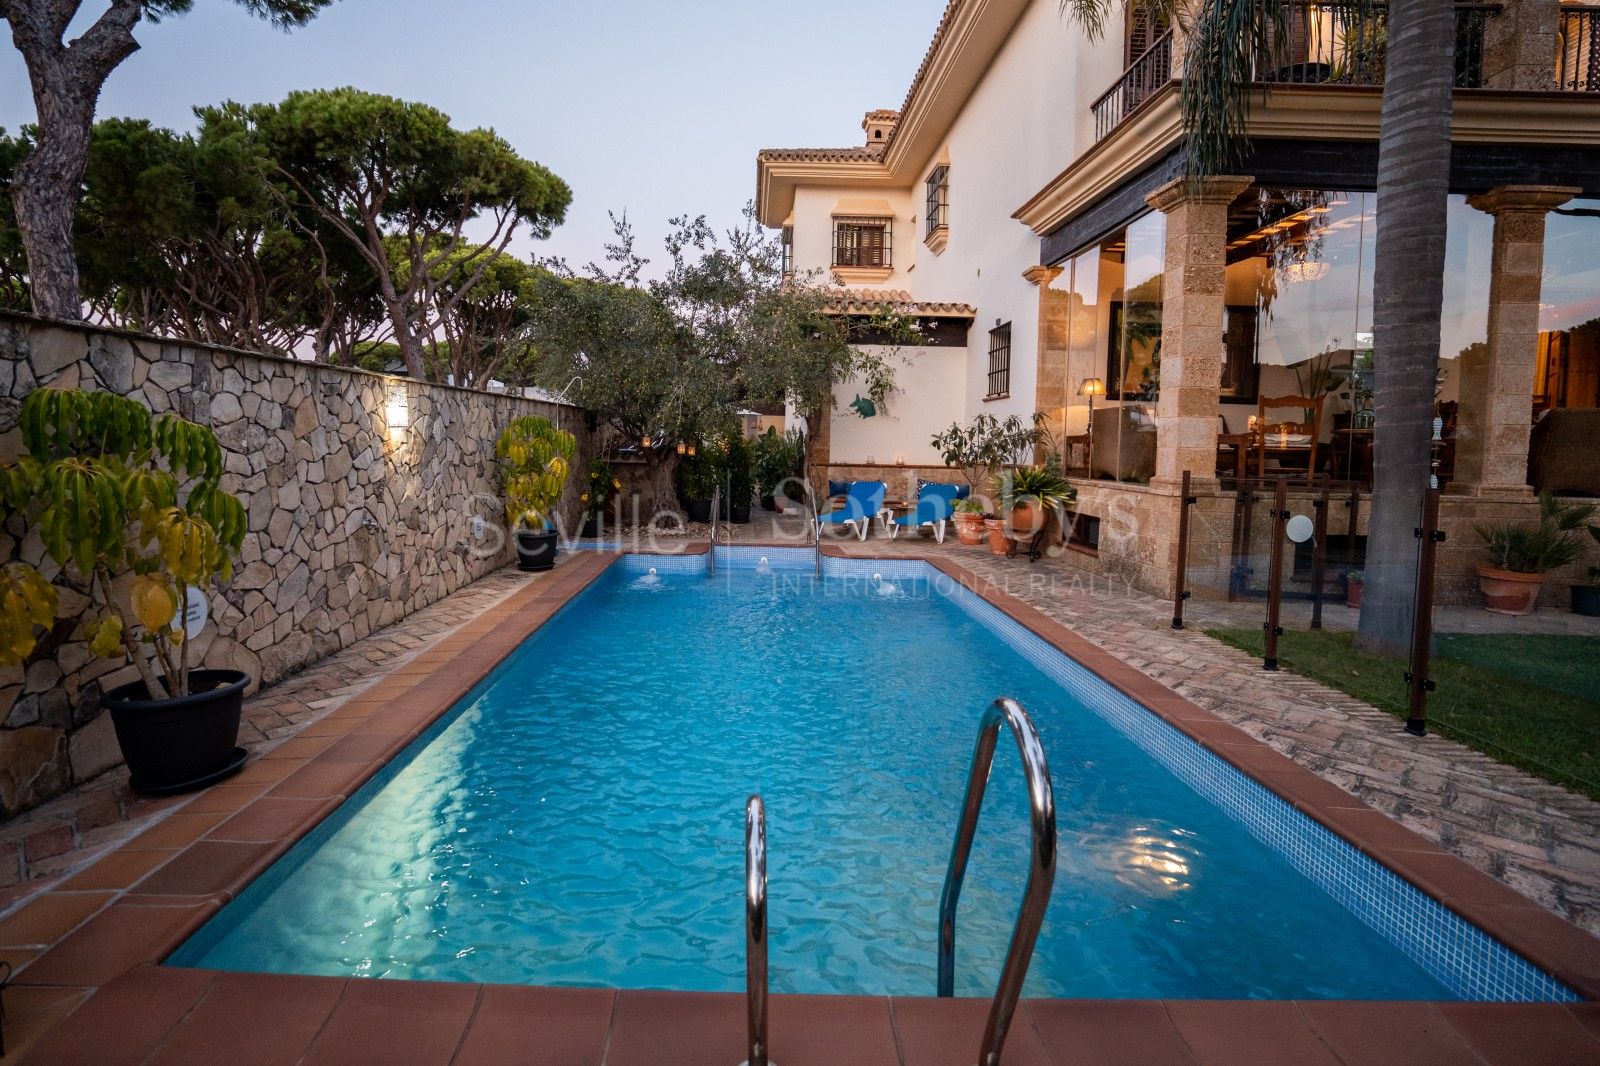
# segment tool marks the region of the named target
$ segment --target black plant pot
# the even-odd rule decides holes
[[[1573,613],[1584,616],[1595,617],[1600,617],[1600,585],[1573,585],[1571,589],[1571,606]]]
[[[729,508],[728,519],[732,524],[748,524],[751,520],[751,506],[749,502],[741,504],[731,504]]]
[[[709,523],[711,516],[711,500],[696,500],[687,502],[686,509],[688,520],[694,523]]]
[[[763,510],[774,512],[778,509],[775,497],[771,496],[762,496],[760,499],[760,505]]]
[[[558,550],[558,538],[555,532],[534,532],[519,530],[515,536],[520,571],[537,572],[547,571],[553,568]]]
[[[604,535],[604,520],[598,516],[591,516],[586,519],[581,532],[581,537],[598,539]]]
[[[189,675],[191,695],[169,699],[151,699],[142,679],[106,692],[102,701],[109,711],[134,789],[145,794],[164,795],[199,789],[233,774],[243,765],[247,753],[237,745],[243,694],[251,679],[243,672],[231,670],[192,670]]]

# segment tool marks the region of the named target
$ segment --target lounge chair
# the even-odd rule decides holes
[[[960,487],[952,484],[934,483],[925,483],[921,486],[916,506],[912,511],[893,519],[890,525],[891,539],[897,537],[899,529],[918,530],[924,526],[932,527],[937,542],[942,544],[947,523],[952,519],[954,502],[961,494]]]
[[[887,485],[882,481],[858,482],[849,483],[843,508],[816,516],[817,531],[820,538],[823,527],[829,525],[844,525],[863,542],[867,537],[872,519],[882,513]]]

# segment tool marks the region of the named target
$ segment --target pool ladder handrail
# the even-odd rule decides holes
[[[747,800],[745,819],[746,984],[748,1057],[741,1066],[776,1066],[769,1063],[767,1027],[768,965],[767,942],[767,864],[764,802],[759,794],[753,794]]]
[[[1027,712],[1015,699],[997,698],[983,716],[966,787],[962,811],[944,885],[940,909],[937,995],[952,997],[954,981],[955,916],[1002,723],[1010,727],[1017,744],[1028,789],[1032,842],[1029,872],[1022,901],[980,1047],[979,1066],[997,1066],[1031,960],[1053,886],[1057,855],[1057,828],[1051,776],[1041,739]]]
[[[721,488],[719,484],[715,489],[712,503],[708,544],[708,576],[715,576],[716,570],[716,559],[715,555],[716,537],[720,507],[720,498]]]

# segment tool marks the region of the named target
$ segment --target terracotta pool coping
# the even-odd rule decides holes
[[[463,626],[237,775],[0,922],[0,954],[19,970],[8,997],[8,1046],[45,1035],[30,1061],[79,1061],[86,1048],[132,1047],[129,1026],[151,1033],[163,1061],[207,1061],[172,1050],[187,1025],[210,1028],[270,1007],[284,1015],[272,1028],[304,1035],[311,1061],[340,1061],[337,1049],[365,1047],[440,1011],[458,1010],[460,1046],[414,1041],[393,1044],[411,1052],[392,1061],[486,1061],[516,1045],[517,1019],[592,1014],[594,999],[565,990],[351,981],[169,969],[155,965],[449,709],[521,643],[621,557],[583,552]],[[920,559],[963,585],[1354,845],[1593,1000],[1600,996],[1600,943],[1005,593],[945,558],[896,554],[894,559]],[[1456,1004],[1220,1004],[1030,1001],[1026,1033],[1005,1061],[1077,1062],[1086,1018],[1128,1048],[1145,1047],[1167,1030],[1149,1023],[1157,1011],[1192,1055],[1212,1031],[1221,1062],[1267,1061],[1250,1052],[1250,1040],[1313,1030],[1325,1046],[1334,1040],[1315,1019],[1364,1039],[1379,1022],[1410,1040],[1451,1032],[1489,1061],[1534,1061],[1526,1053],[1540,1034],[1600,1058],[1600,1005]],[[781,1061],[792,1065],[859,1013],[861,1033],[893,1031],[883,1056],[814,1061],[940,1062],[948,1040],[927,1037],[928,1056],[908,1054],[924,1032],[978,1033],[984,1001],[776,997],[773,1040]],[[737,996],[606,991],[603,1062],[717,1062],[705,1049],[741,1038]],[[680,1032],[686,1058],[672,1058],[670,1038],[629,1045],[635,1032]],[[730,1010],[737,1017],[726,1026],[681,1026],[675,1019]],[[1515,1059],[1485,1053],[1505,1025],[1519,1034],[1503,1046]],[[778,1041],[781,1017],[816,1023],[793,1025],[789,1054]],[[823,547],[826,556],[872,558],[870,551]],[[1371,1011],[1372,1023],[1349,1024],[1361,1008]],[[503,1061],[543,1062],[527,1050]],[[591,1061],[577,1050],[562,1063]],[[704,554],[703,542],[677,554]],[[233,1009],[208,1006],[218,996]],[[490,1038],[501,1030],[510,1046]]]

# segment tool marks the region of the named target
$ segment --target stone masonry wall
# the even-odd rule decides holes
[[[574,468],[581,472],[591,444],[581,411],[511,396],[437,386],[374,374],[127,333],[0,314],[0,456],[19,453],[18,411],[21,398],[40,385],[108,390],[137,399],[158,413],[172,410],[216,429],[226,459],[223,487],[241,497],[249,515],[248,531],[233,578],[211,600],[211,620],[194,647],[204,665],[242,669],[263,685],[277,681],[510,562],[515,552],[505,535],[493,443],[507,422],[523,414],[543,414],[580,438]],[[7,818],[121,763],[109,717],[100,713],[99,693],[134,678],[133,668],[88,653],[78,618],[86,600],[58,578],[64,615],[24,669],[0,667],[0,804]],[[20,557],[54,576],[36,534],[0,529],[0,560]],[[409,427],[386,425],[390,390],[404,390],[409,403]],[[578,478],[571,480],[562,510],[569,529],[577,516]]]

